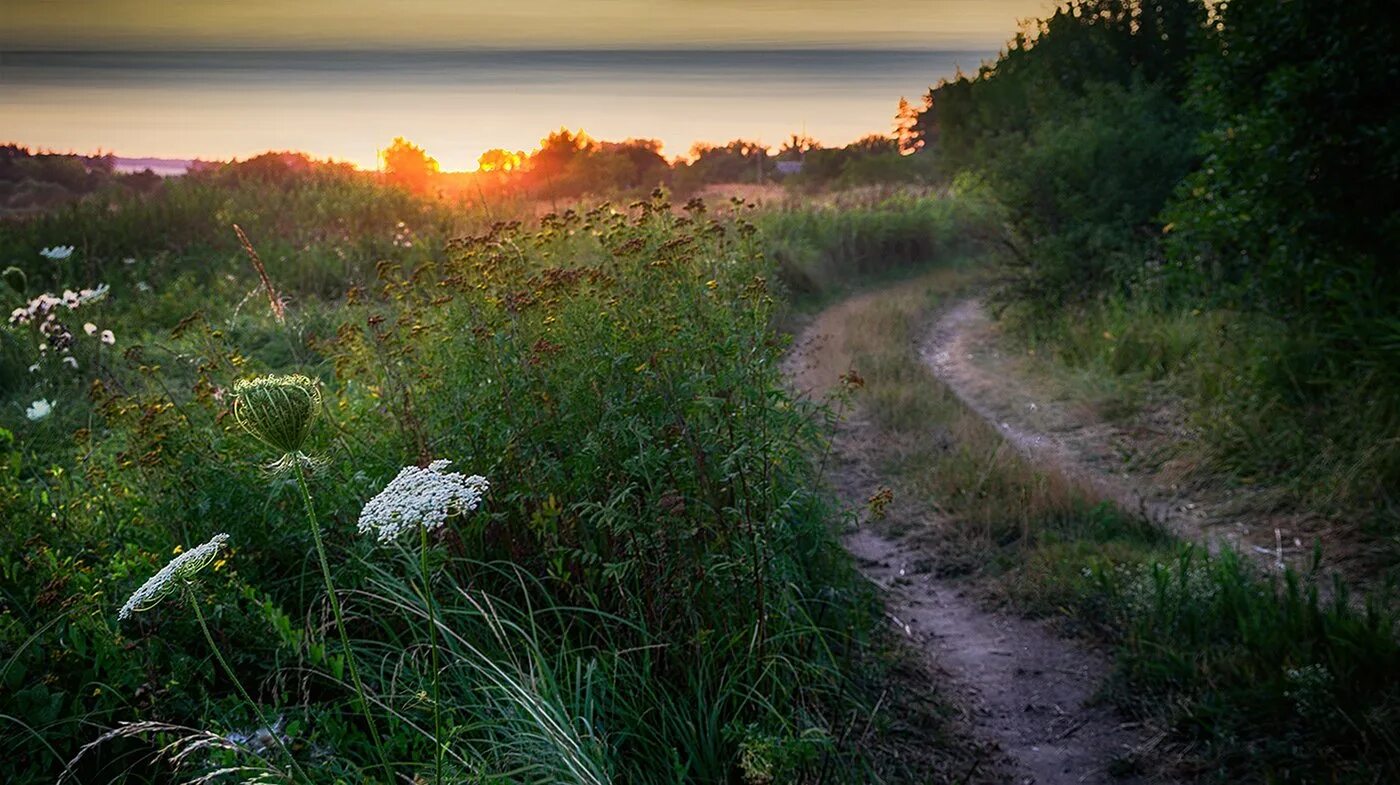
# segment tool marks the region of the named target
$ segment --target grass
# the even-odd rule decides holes
[[[789,398],[778,380],[780,288],[756,230],[742,214],[673,209],[662,200],[546,216],[537,227],[485,222],[360,184],[311,180],[272,184],[189,182],[115,208],[89,205],[0,229],[0,245],[27,267],[34,290],[112,283],[106,300],[59,312],[73,332],[76,370],[51,359],[31,373],[38,333],[31,324],[8,328],[0,470],[0,711],[5,727],[0,777],[7,781],[148,782],[205,777],[281,781],[294,776],[265,740],[280,734],[313,781],[366,781],[396,775],[444,782],[918,782],[936,762],[879,758],[911,727],[939,727],[938,710],[881,699],[884,658],[877,608],[836,544],[810,459],[822,444],[822,410]],[[381,547],[353,533],[357,512],[401,467],[444,457],[493,481],[482,510],[455,517],[423,547]],[[307,527],[299,478],[266,470],[269,458],[229,415],[235,381],[265,372],[304,372],[320,385],[326,409],[302,448],[319,467],[305,479],[320,526]],[[199,620],[171,602],[119,624],[115,608],[177,550],[218,531],[228,532],[230,549],[198,577]],[[285,324],[275,318],[224,219],[247,228],[286,307]],[[44,268],[35,251],[64,237],[79,248],[69,261]],[[418,210],[412,246],[393,241],[402,210]],[[37,397],[55,401],[52,415],[31,422],[22,412]],[[84,319],[116,332],[112,347],[84,334]],[[208,653],[202,621],[236,680]],[[351,285],[340,295],[325,291],[332,279]]]
[[[845,349],[867,384],[857,400],[878,431],[877,457],[894,490],[896,508],[935,510],[934,523],[923,530],[895,522],[928,546],[939,573],[966,576],[1025,613],[1059,619],[1067,628],[1103,641],[1115,651],[1117,666],[1106,696],[1122,708],[1165,728],[1174,742],[1179,772],[1206,781],[1289,782],[1377,782],[1400,776],[1395,728],[1400,692],[1393,676],[1400,664],[1395,608],[1383,594],[1352,603],[1345,586],[1319,587],[1315,575],[1261,576],[1228,550],[1214,557],[1106,504],[1100,504],[1065,481],[1025,461],[924,368],[917,349],[938,309],[975,283],[966,272],[940,270],[867,301],[849,320]]]
[[[1141,411],[1144,401],[1167,398],[1182,410],[1195,438],[1169,445],[1182,462],[1200,467],[1198,477],[1248,488],[1265,503],[1327,513],[1335,530],[1362,533],[1371,549],[1383,551],[1381,570],[1395,569],[1395,533],[1400,527],[1393,492],[1400,465],[1400,423],[1374,377],[1358,376],[1345,392],[1317,392],[1326,360],[1305,336],[1268,317],[1221,310],[1166,309],[1147,302],[1111,300],[1037,320],[1013,318],[1011,335],[1038,358],[1033,370],[1072,396],[1092,401],[1106,415],[1126,419]]]

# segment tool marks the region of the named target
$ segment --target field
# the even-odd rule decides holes
[[[793,400],[779,384],[784,291],[745,211],[651,201],[546,216],[533,226],[467,214],[330,174],[282,186],[187,181],[98,222],[89,203],[6,231],[7,252],[28,259],[16,308],[40,293],[85,286],[97,293],[41,306],[5,333],[6,423],[3,669],[7,781],[146,781],[191,774],[268,778],[296,758],[295,778],[367,780],[394,775],[489,781],[705,781],[816,776],[860,779],[883,764],[846,740],[877,721],[869,682],[879,613],[831,535],[834,516],[809,457],[824,440],[821,404]],[[440,459],[491,484],[475,511],[460,498],[448,524],[383,542],[355,530],[362,509],[402,468]],[[303,443],[269,438],[246,378],[300,372],[317,398]],[[228,538],[197,575],[186,568],[160,603],[118,619],[124,601],[167,561],[219,534]],[[260,261],[256,267],[234,237],[231,223],[243,227]],[[47,260],[37,249],[71,243],[70,256]]]
[[[1400,781],[1400,392],[1393,76],[1399,45],[1378,4],[1076,0],[1027,25],[993,60],[899,103],[895,129],[831,149],[797,133],[777,151],[743,138],[668,160],[658,140],[603,141],[561,127],[532,151],[488,150],[476,172],[443,173],[427,151],[400,137],[384,150],[382,173],[285,152],[196,167],[181,177],[117,173],[114,159],[0,146],[0,590],[0,781],[18,783],[834,783],[1378,783]]]

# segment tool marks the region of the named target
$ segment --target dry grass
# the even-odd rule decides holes
[[[931,372],[920,358],[920,346],[934,314],[973,285],[973,275],[962,271],[941,269],[873,296],[853,299],[829,328],[830,340],[839,345],[848,362],[866,381],[854,402],[875,427],[877,442],[867,446],[881,471],[893,481],[897,504],[917,506],[927,512],[911,517],[927,524],[926,538],[944,573],[970,572],[993,558],[996,550],[1016,542],[1029,542],[1047,522],[1066,522],[1094,501],[1058,474],[1036,468],[1008,446],[995,429],[962,404]]]

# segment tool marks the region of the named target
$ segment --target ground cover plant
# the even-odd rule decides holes
[[[882,741],[867,647],[879,617],[835,543],[813,461],[825,416],[778,385],[780,283],[746,218],[653,200],[548,215],[535,227],[455,212],[374,186],[317,175],[268,183],[192,181],[120,206],[106,224],[86,204],[4,229],[3,247],[20,269],[7,336],[0,588],[0,679],[7,782],[140,782],[176,779],[509,782],[868,781],[890,773],[865,751]],[[229,225],[205,241],[198,230],[226,219],[245,228],[257,266]],[[340,297],[325,294],[334,265],[354,285]],[[303,256],[328,277],[297,273]],[[43,294],[88,284],[83,295]]]

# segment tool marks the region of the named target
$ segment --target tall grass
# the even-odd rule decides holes
[[[1321,587],[1316,573],[1261,576],[1234,552],[1209,557],[1191,544],[1177,542],[1145,520],[1095,501],[1069,482],[1023,460],[992,427],[962,405],[924,366],[918,348],[934,314],[970,284],[966,273],[940,269],[893,289],[852,313],[840,336],[849,360],[867,382],[855,401],[879,432],[873,448],[895,491],[890,522],[926,544],[937,572],[989,580],[1000,597],[1027,613],[1056,618],[1068,629],[1096,637],[1115,649],[1117,669],[1106,696],[1125,710],[1166,730],[1166,755],[1178,759],[1182,774],[1210,782],[1380,782],[1400,777],[1395,721],[1400,708],[1400,622],[1392,599],[1383,592],[1357,603],[1341,583]],[[1161,342],[1152,350],[1129,349],[1140,372],[1150,376],[1154,367],[1177,373],[1193,359],[1174,359],[1169,338],[1192,330],[1168,323],[1160,327]]]
[[[164,781],[242,771],[257,737],[280,731],[313,779],[357,781],[382,775],[372,736],[382,731],[387,766],[399,777],[434,777],[440,756],[444,781],[565,782],[865,781],[879,767],[860,744],[839,743],[857,727],[879,724],[858,669],[877,618],[832,537],[809,457],[822,438],[820,411],[789,398],[779,383],[773,271],[746,220],[713,217],[697,202],[683,215],[658,198],[621,211],[610,207],[547,216],[536,230],[505,221],[423,247],[392,246],[341,300],[319,301],[315,284],[288,282],[261,238],[273,215],[240,216],[279,290],[295,293],[282,326],[252,282],[195,296],[199,275],[179,276],[146,294],[178,319],[163,323],[118,285],[94,313],[116,328],[118,345],[102,358],[83,356],[78,373],[49,365],[5,391],[8,412],[42,394],[57,401],[49,418],[6,417],[16,439],[0,443],[0,517],[15,524],[0,532],[5,750],[0,772],[11,782],[47,781],[64,768],[76,781]],[[494,480],[483,510],[455,518],[422,549],[388,551],[352,534],[350,520],[400,467],[448,457]],[[304,372],[322,385],[327,414],[304,448],[324,461],[307,479],[320,527],[305,526],[305,496],[297,477],[268,473],[229,413],[236,380],[275,370]],[[204,611],[213,640],[248,691],[246,699],[198,646],[200,626],[166,608],[118,626],[114,607],[170,550],[217,524],[237,546],[215,569]],[[123,268],[95,252],[126,240],[87,240],[60,281],[91,262],[100,276]],[[9,248],[47,239],[45,224],[19,226]],[[95,217],[78,212],[60,226],[102,235]],[[242,265],[235,248],[199,258]],[[314,260],[339,243],[333,236],[306,253]]]
[[[1360,374],[1345,392],[1318,392],[1327,386],[1323,342],[1309,343],[1306,335],[1273,318],[1223,310],[1171,309],[1139,300],[1110,299],[1093,306],[1075,309],[1050,319],[1011,319],[1012,335],[1043,359],[1042,368],[1076,395],[1098,401],[1108,414],[1132,415],[1141,409],[1140,403],[1149,396],[1165,394],[1182,403],[1198,439],[1175,447],[1203,470],[1200,477],[1258,488],[1263,498],[1328,514],[1370,531],[1373,547],[1387,549],[1387,539],[1400,528],[1400,516],[1392,496],[1400,474],[1400,412],[1394,411],[1376,376]],[[1393,552],[1378,561],[1393,562]]]
[[[756,220],[779,277],[798,299],[821,300],[846,290],[931,264],[952,262],[982,248],[993,236],[994,221],[985,204],[971,187],[962,183],[944,195],[879,194],[865,203],[806,204],[761,214]]]

